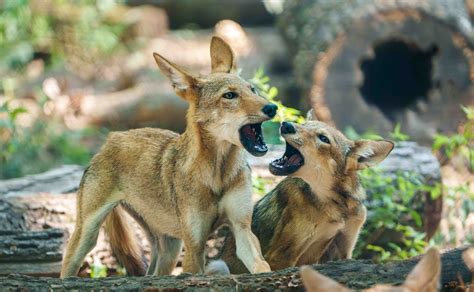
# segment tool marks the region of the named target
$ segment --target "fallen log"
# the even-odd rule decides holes
[[[269,273],[220,276],[210,276],[183,274],[176,276],[152,277],[116,277],[93,279],[70,277],[63,280],[55,278],[38,278],[16,274],[12,274],[7,277],[0,277],[0,290],[88,290],[145,290],[151,291],[167,289],[189,291],[196,289],[214,289],[220,291],[230,290],[235,291],[272,291],[276,289],[283,290],[302,290],[302,285],[297,268],[289,268]],[[376,283],[399,284],[403,282],[406,276],[418,262],[419,258],[414,258],[404,261],[394,261],[383,264],[376,264],[369,261],[351,260],[338,261],[320,265],[313,265],[314,269],[329,277],[354,289],[361,289],[371,287]],[[471,282],[471,273],[462,261],[461,254],[467,247],[454,249],[442,254],[442,264],[441,285],[446,289],[458,287],[461,279],[466,283]]]
[[[5,230],[0,230],[0,275],[6,275],[15,272],[19,272],[30,275],[53,276],[57,276],[60,269],[65,231],[58,229],[48,229],[41,231]]]

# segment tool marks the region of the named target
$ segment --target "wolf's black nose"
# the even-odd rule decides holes
[[[296,131],[294,127],[291,123],[287,122],[282,122],[281,127],[281,134],[292,134],[296,133]]]
[[[271,118],[273,118],[276,114],[278,108],[277,105],[270,103],[271,104],[267,104],[262,108],[262,112],[269,116]]]

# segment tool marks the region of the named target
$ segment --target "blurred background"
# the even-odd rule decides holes
[[[59,227],[70,231],[73,221],[75,188],[63,190],[64,196],[51,198],[46,193],[58,193],[57,189],[30,189],[28,199],[13,194],[33,181],[24,177],[60,167],[50,178],[78,182],[82,168],[98,150],[108,132],[148,126],[166,128],[180,132],[184,130],[187,104],[175,95],[169,83],[157,69],[151,53],[157,52],[192,72],[204,74],[210,72],[209,41],[214,34],[228,40],[236,53],[243,77],[255,83],[261,93],[279,105],[280,111],[275,120],[265,125],[265,139],[272,144],[279,144],[278,125],[281,120],[300,122],[308,109],[314,108],[319,119],[336,126],[351,138],[387,138],[398,141],[400,149],[382,169],[364,172],[361,176],[368,193],[369,218],[356,251],[358,257],[382,260],[407,258],[423,252],[427,246],[454,247],[474,242],[474,0],[428,0],[396,1],[370,0],[347,1],[321,0],[307,1],[293,0],[201,0],[128,0],[76,1],[54,0],[3,0],[0,6],[0,181],[0,198],[10,198],[4,211],[12,209],[10,204],[20,204],[21,224],[25,230],[42,230]],[[101,234],[101,244],[93,252],[84,271],[94,276],[120,272]],[[260,198],[279,181],[266,171],[266,161],[253,161],[255,198]],[[210,242],[209,257],[216,256],[223,237],[218,234]],[[78,164],[77,168],[61,167]],[[282,146],[273,146],[276,153]],[[33,207],[24,201],[36,202]]]

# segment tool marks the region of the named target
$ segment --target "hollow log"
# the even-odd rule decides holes
[[[195,289],[207,290],[212,289],[219,291],[253,291],[258,289],[262,291],[284,290],[303,291],[297,268],[289,268],[283,270],[253,275],[249,274],[224,276],[208,276],[184,274],[177,276],[153,277],[115,277],[96,279],[89,279],[72,277],[62,280],[55,278],[38,278],[14,274],[4,277],[0,277],[0,289],[23,290],[119,290],[140,290],[155,291],[164,290],[191,291]],[[415,258],[403,261],[395,261],[382,264],[376,264],[369,261],[348,260],[333,262],[321,265],[313,265],[314,269],[329,277],[354,289],[361,289],[370,287],[377,283],[396,284],[402,283],[407,275],[418,262],[419,258]],[[459,285],[460,278],[466,283],[471,282],[471,273],[462,261],[461,254],[466,247],[452,250],[442,254],[442,265],[441,284],[443,288],[453,288]]]
[[[293,66],[297,82],[306,99],[301,102],[304,107],[312,106],[321,120],[333,120],[341,129],[350,126],[361,132],[371,129],[384,135],[393,129],[395,123],[400,123],[402,130],[421,142],[429,142],[435,132],[454,132],[464,115],[459,105],[474,105],[474,29],[468,13],[468,6],[464,0],[428,0],[400,1],[369,0],[365,1],[286,1],[284,11],[279,19],[279,25],[293,57]]]

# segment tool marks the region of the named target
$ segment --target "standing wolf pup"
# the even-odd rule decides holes
[[[315,121],[310,111],[307,123],[300,125],[282,122],[281,133],[286,142],[286,149],[283,157],[272,162],[269,167],[272,174],[288,176],[269,193],[257,202],[253,212],[252,229],[259,239],[264,256],[273,270],[323,262],[336,259],[350,258],[360,230],[366,218],[366,208],[362,203],[365,193],[359,182],[357,171],[374,165],[384,160],[394,147],[391,141],[350,140],[337,130],[319,121]],[[235,256],[235,243],[230,237],[224,246],[222,257],[232,273],[244,273],[248,271]]]
[[[268,151],[262,136],[261,123],[275,116],[277,107],[258,95],[253,87],[236,73],[235,57],[229,45],[216,36],[211,42],[212,73],[204,77],[191,75],[155,52],[154,57],[161,71],[171,82],[176,93],[189,102],[186,131],[181,135],[167,130],[146,128],[110,134],[101,150],[92,160],[82,179],[78,193],[76,226],[68,245],[62,266],[61,277],[73,276],[77,273],[85,256],[95,246],[99,230],[104,220],[113,250],[130,275],[144,275],[146,267],[140,248],[132,236],[134,232],[127,223],[123,213],[128,212],[143,226],[152,245],[152,258],[148,274],[161,275],[172,273],[184,241],[185,251],[183,272],[204,273],[205,245],[209,234],[221,224],[229,224],[236,238],[237,255],[252,273],[267,272],[271,269],[262,256],[258,240],[251,231],[252,203],[251,199],[252,187],[250,171],[243,148],[255,156],[263,156]]]

